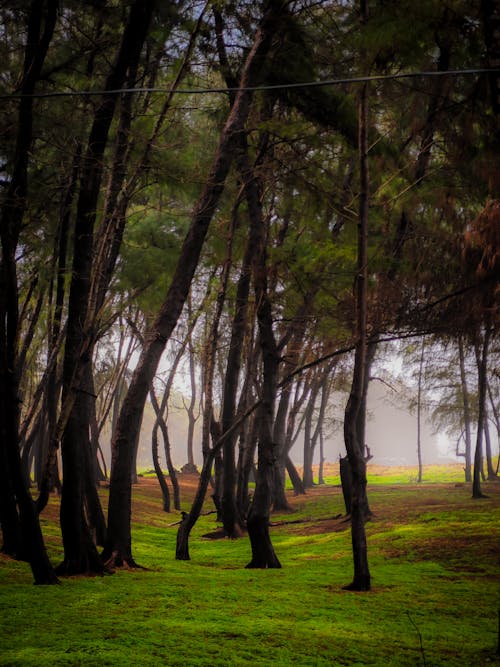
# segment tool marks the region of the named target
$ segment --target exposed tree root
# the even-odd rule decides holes
[[[310,518],[290,520],[286,520],[274,522],[269,522],[269,526],[273,527],[292,524],[314,523],[319,522],[336,520],[341,518],[343,514],[337,514],[337,515],[315,519]],[[350,516],[344,520],[350,520]]]
[[[149,568],[140,565],[134,560],[132,556],[125,556],[121,555],[118,551],[113,551],[108,559],[104,563],[105,568],[112,572],[117,569],[127,570],[136,569],[144,571],[149,571]]]

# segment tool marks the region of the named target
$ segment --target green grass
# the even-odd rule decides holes
[[[214,529],[214,516],[203,516],[193,531],[190,544],[191,562],[174,561],[176,514],[163,514],[157,488],[136,485],[133,539],[135,559],[149,570],[118,571],[113,576],[65,579],[60,587],[35,587],[27,564],[0,558],[0,665],[19,666],[72,665],[255,665],[403,665],[453,666],[495,665],[499,596],[498,556],[500,513],[500,491],[495,484],[484,485],[490,498],[473,502],[468,486],[427,484],[420,486],[392,482],[371,487],[370,502],[375,517],[366,525],[373,590],[365,594],[341,590],[352,578],[350,526],[340,521],[317,521],[343,511],[339,488],[316,489],[305,498],[291,499],[298,509],[294,514],[273,517],[273,521],[306,518],[311,521],[272,527],[272,540],[284,569],[263,571],[244,569],[250,557],[249,540],[206,540],[201,535]],[[56,524],[46,517],[43,525],[51,557],[57,563],[61,556],[60,534]]]

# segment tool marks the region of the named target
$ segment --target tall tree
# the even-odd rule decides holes
[[[177,265],[165,299],[151,330],[146,337],[146,342],[134,374],[120,414],[114,444],[108,511],[108,537],[104,552],[106,562],[118,566],[124,563],[134,564],[131,548],[130,520],[131,516],[131,486],[130,477],[133,458],[133,445],[139,428],[145,400],[153,377],[166,344],[182,311],[199,258],[209,225],[221,196],[239,138],[249,114],[252,94],[248,88],[257,83],[260,70],[271,45],[272,37],[278,27],[285,3],[272,1],[267,3],[252,47],[247,56],[240,80],[240,87],[220,136],[219,142],[208,177],[194,210],[189,229],[181,248]]]
[[[351,389],[345,412],[344,431],[344,439],[352,475],[351,527],[354,567],[353,581],[346,587],[351,590],[368,591],[372,585],[368,563],[365,527],[366,515],[366,465],[364,457],[364,443],[361,439],[364,429],[360,429],[360,422],[363,423],[366,415],[363,410],[367,371],[367,293],[368,263],[367,247],[368,235],[369,195],[368,152],[367,84],[363,84],[359,95],[358,110],[358,140],[360,179],[357,271],[355,281],[356,307],[356,343],[353,374]],[[361,0],[361,20],[366,21],[367,13],[366,0]]]
[[[12,163],[12,172],[2,207],[0,232],[2,252],[0,270],[0,438],[2,476],[0,483],[2,490],[0,497],[0,518],[7,549],[18,555],[22,554],[30,563],[36,583],[43,584],[56,583],[57,579],[47,556],[40,526],[33,502],[22,472],[19,448],[19,429],[20,409],[18,352],[19,336],[19,314],[16,251],[27,204],[28,184],[28,170],[33,139],[34,94],[53,35],[57,16],[57,2],[53,0],[32,0],[27,15],[27,26],[23,68],[21,79],[16,142]]]
[[[103,170],[103,158],[118,99],[115,91],[123,86],[129,70],[136,68],[150,24],[154,7],[154,0],[143,2],[135,1],[131,7],[117,56],[105,82],[103,98],[96,110],[82,162],[79,193],[75,224],[72,275],[68,307],[67,331],[63,369],[63,384],[62,401],[71,405],[61,444],[63,464],[63,482],[61,502],[61,525],[64,549],[64,560],[57,570],[65,574],[77,574],[102,571],[102,562],[98,554],[86,520],[84,509],[86,475],[88,475],[87,455],[89,448],[89,412],[82,407],[87,390],[82,383],[86,368],[92,363],[89,357],[93,335],[88,317],[93,261],[94,228]]]

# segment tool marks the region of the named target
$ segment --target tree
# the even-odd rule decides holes
[[[27,29],[23,68],[21,78],[16,143],[12,160],[12,170],[1,213],[2,221],[0,229],[2,253],[0,271],[0,381],[1,465],[3,473],[0,483],[3,489],[0,499],[0,516],[4,538],[4,548],[16,555],[21,555],[29,560],[36,584],[57,584],[57,579],[47,556],[38,517],[22,471],[19,447],[19,425],[20,409],[18,351],[19,335],[18,285],[17,280],[16,251],[27,204],[28,186],[28,170],[33,139],[33,97],[54,31],[57,15],[57,3],[53,1],[32,0],[27,16]]]
[[[108,510],[108,535],[103,557],[109,565],[134,564],[131,549],[130,521],[131,507],[131,490],[130,475],[133,457],[133,443],[138,431],[145,400],[153,377],[166,344],[174,328],[185,302],[210,222],[220,198],[232,162],[234,149],[250,111],[251,91],[247,90],[257,79],[263,61],[269,49],[273,32],[278,24],[284,6],[279,2],[270,2],[264,13],[252,47],[247,57],[240,81],[240,87],[224,126],[208,177],[194,210],[190,226],[181,248],[177,265],[165,299],[151,330],[145,337],[146,341],[121,410],[113,446],[113,459]]]
[[[63,374],[62,401],[72,403],[62,438],[63,480],[61,503],[61,524],[64,548],[64,559],[58,570],[65,574],[76,574],[102,571],[103,566],[88,528],[84,513],[85,477],[89,474],[87,454],[89,450],[88,434],[89,414],[83,407],[86,389],[81,383],[91,360],[88,355],[92,344],[92,323],[88,321],[93,263],[93,234],[103,169],[103,157],[118,98],[113,91],[122,87],[129,70],[136,68],[152,17],[154,4],[153,0],[147,2],[135,2],[131,8],[118,54],[105,83],[105,92],[101,103],[96,110],[82,162],[78,202],[75,222],[72,276],[69,298],[67,327]]]
[[[347,589],[365,591],[371,589],[371,579],[368,563],[365,527],[367,503],[366,496],[366,464],[364,458],[364,422],[366,418],[365,403],[367,380],[367,297],[368,259],[367,252],[369,201],[367,102],[367,85],[364,84],[359,95],[358,112],[358,141],[360,176],[357,273],[355,281],[356,299],[356,343],[352,385],[345,412],[344,437],[352,478],[351,527],[354,567],[354,577]],[[362,0],[361,5],[362,20],[366,20],[366,3]]]

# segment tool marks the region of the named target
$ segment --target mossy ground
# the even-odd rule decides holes
[[[373,519],[366,525],[373,590],[365,594],[341,590],[353,577],[349,523],[335,516],[343,512],[342,496],[332,469],[326,479],[334,483],[316,487],[304,497],[289,496],[296,512],[273,517],[272,540],[284,569],[263,571],[244,569],[251,556],[248,540],[208,540],[201,536],[214,530],[214,515],[203,516],[193,531],[190,544],[191,562],[174,561],[177,514],[162,513],[160,494],[155,480],[143,478],[134,488],[133,529],[134,556],[147,570],[118,571],[114,575],[96,578],[67,577],[61,586],[35,587],[28,566],[0,556],[0,665],[115,665],[333,665],[472,666],[500,664],[495,656],[499,614],[500,482],[483,485],[488,498],[472,501],[470,491],[447,467],[432,472],[432,480],[420,485],[411,482],[412,471],[392,471],[392,477],[372,474],[369,490]],[[42,522],[51,558],[57,564],[63,551],[57,521],[58,499],[53,497]],[[183,504],[187,509],[194,479],[181,476]],[[288,523],[303,518],[305,523]]]

